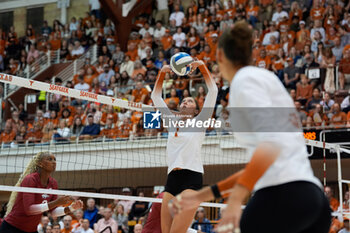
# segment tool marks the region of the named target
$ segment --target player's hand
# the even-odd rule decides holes
[[[241,205],[240,201],[234,200],[230,200],[230,201],[227,206],[219,223],[214,230],[215,232],[220,233],[240,233],[240,230],[239,225],[242,211],[241,209]]]
[[[190,64],[191,69],[190,74],[192,74],[197,68],[198,67],[201,65],[202,65],[205,63],[201,60],[197,60],[199,59],[195,58],[195,61]]]
[[[57,198],[56,201],[58,205],[58,206],[62,205],[66,205],[69,204],[73,201],[75,200],[70,196],[61,196]]]
[[[74,201],[71,205],[71,207],[75,210],[84,208],[82,207],[84,206],[82,201],[81,200],[78,200]]]
[[[172,71],[169,65],[165,65],[161,68],[161,72],[166,72],[164,73],[172,72]]]
[[[168,205],[171,215],[173,216],[180,213],[185,210],[189,210],[197,208],[201,202],[201,201],[198,197],[197,192],[186,192],[176,196],[175,198],[170,201]]]

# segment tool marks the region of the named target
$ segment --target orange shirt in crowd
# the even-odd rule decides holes
[[[266,46],[266,52],[269,54],[277,54],[277,52],[280,47],[280,45],[278,44],[270,44]]]
[[[350,122],[350,110],[347,114],[347,121]]]
[[[132,125],[128,123],[126,124],[122,124],[119,128],[117,132],[118,134],[116,135],[120,138],[128,138],[130,134],[130,132],[132,129]]]
[[[70,229],[66,230],[67,229],[61,229],[61,233],[71,233],[73,229],[71,226]]]
[[[132,113],[131,120],[132,124],[137,124],[143,116],[143,112],[136,111]]]
[[[61,40],[57,39],[55,40],[50,40],[49,42],[51,45],[51,50],[57,50],[61,48]]]
[[[262,68],[266,69],[270,69],[271,63],[271,59],[267,56],[264,58],[259,57],[256,62],[256,66]]]
[[[247,6],[246,8],[246,12],[248,16],[253,16],[257,17],[259,12],[259,6],[255,6],[253,7]]]
[[[6,45],[6,41],[2,39],[0,39],[0,55],[4,56],[5,47]]]
[[[49,118],[47,120],[46,118],[44,122],[46,123],[44,123],[45,125],[51,122],[55,128],[56,127],[57,127],[59,123],[59,119],[57,118],[53,119]]]
[[[106,124],[107,117],[113,117],[113,123],[116,123],[118,119],[118,117],[117,113],[109,113],[103,112],[101,118],[101,120],[100,120],[102,124]]]
[[[312,8],[310,13],[311,17],[311,18],[314,22],[314,20],[319,20],[323,19],[323,16],[325,9],[322,7],[318,8]]]
[[[10,143],[14,140],[16,135],[15,131],[12,130],[9,134],[8,134],[4,132],[3,131],[0,135],[0,144],[3,143]]]
[[[296,12],[290,11],[289,14],[289,19],[290,23],[291,23],[293,16],[297,16],[299,19],[299,21],[303,19],[302,18],[303,14],[301,9],[300,9]]]
[[[280,59],[276,60],[278,59],[274,59],[272,62],[272,65],[277,71],[280,70],[284,69],[284,60]]]
[[[200,60],[203,60],[207,65],[211,62],[215,61],[216,59],[215,54],[211,53],[213,52],[208,53],[204,51],[202,51],[198,56],[199,61]]]
[[[309,84],[305,86],[301,85],[298,85],[297,87],[296,96],[297,100],[299,98],[305,99],[308,99],[312,97],[312,92],[313,88],[311,84]]]
[[[104,135],[106,138],[110,138],[115,139],[117,136],[117,130],[114,126],[113,128],[109,129],[104,128],[101,130],[99,135],[103,137]]]
[[[134,102],[140,102],[143,95],[147,95],[146,96],[148,95],[148,90],[145,88],[141,88],[140,90],[134,89],[132,92],[132,96],[134,96]]]
[[[216,12],[216,18],[219,22],[220,21],[222,20],[225,13],[225,10],[220,10]]]
[[[172,47],[172,43],[173,41],[172,36],[164,36],[161,38],[161,42],[163,46],[163,49],[166,51]]]
[[[38,142],[40,142],[43,136],[43,134],[41,130],[37,130],[39,131],[33,131],[29,132],[26,136],[26,140],[32,139],[31,140],[31,141]]]
[[[342,224],[337,218],[333,217],[332,220],[332,221],[329,233],[336,233],[342,228]]]
[[[272,4],[273,2],[273,0],[259,0],[259,4],[263,6],[267,6]]]
[[[304,30],[299,30],[296,34],[296,38],[297,42],[300,42],[304,40],[303,36],[302,36],[305,32],[308,38],[310,38],[310,31],[307,29],[302,29]]]
[[[164,100],[167,105],[169,105],[170,100],[171,101],[174,101],[176,105],[178,105],[180,101],[178,97],[169,97],[171,98],[167,98]]]
[[[200,40],[199,36],[191,36],[193,37],[189,37],[187,40],[187,46],[191,48],[198,45],[200,41]]]
[[[333,125],[345,125],[346,123],[347,118],[346,113],[342,112],[340,112],[338,113],[333,115],[331,119],[331,121]],[[337,200],[333,198],[330,203],[331,203],[331,207],[332,205],[332,201],[333,199],[337,201]],[[338,205],[339,207],[339,203],[338,201]]]
[[[236,5],[243,4],[245,6],[247,4],[248,0],[237,0],[235,1]]]
[[[235,17],[236,9],[234,8],[229,9],[225,10],[225,11],[229,16],[230,19],[233,19]]]
[[[138,51],[135,47],[135,49],[130,51],[130,50],[125,53],[126,56],[129,56],[131,61],[135,61],[138,56]]]
[[[89,75],[85,75],[84,78],[84,82],[90,85],[90,87],[94,79],[98,77],[98,75],[96,72],[95,74]]]
[[[253,60],[255,60],[256,61],[259,57],[260,52],[262,48],[265,48],[262,46],[259,47],[255,46],[252,51],[252,56]]]

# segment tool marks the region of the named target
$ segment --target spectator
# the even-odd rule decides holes
[[[95,205],[95,200],[91,198],[90,197],[87,201],[87,208],[84,212],[84,214],[83,218],[88,220],[90,224],[90,228],[93,228],[94,224],[97,222],[98,214],[98,210]]]
[[[42,131],[43,135],[41,141],[42,144],[49,144],[53,137],[54,133],[54,128],[55,128],[52,122],[47,122],[44,126]]]
[[[276,12],[273,14],[272,18],[272,22],[276,23],[276,24],[280,23],[283,19],[285,17],[287,17],[288,19],[289,16],[287,12],[283,11],[282,7],[282,3],[281,2],[277,4]]]
[[[83,76],[79,76],[78,79],[79,83],[77,83],[74,87],[74,89],[81,91],[84,91],[88,92],[90,89],[90,85],[84,81],[84,77]]]
[[[295,101],[294,104],[296,108],[298,114],[301,122],[304,127],[306,124],[307,118],[307,114],[304,110],[303,111],[301,107],[302,107],[299,101]]]
[[[158,0],[156,1],[157,9],[155,17],[156,22],[157,21],[162,21],[166,26],[168,23],[169,16],[168,1],[166,0]]]
[[[29,133],[26,136],[26,140],[30,143],[40,143],[43,136],[42,129],[41,131],[42,127],[41,124],[39,122],[35,122],[34,125],[33,129],[31,129]]]
[[[112,210],[109,208],[105,208],[103,212],[103,214],[104,218],[100,219],[94,227],[94,229],[96,232],[100,232],[108,227],[110,227],[112,233],[117,233],[118,231],[118,224],[112,217]]]
[[[140,29],[139,34],[143,37],[145,37],[146,32],[151,33],[149,34],[153,36],[154,32],[154,28],[150,26],[151,25],[147,22],[145,22],[144,26]]]
[[[180,8],[179,4],[175,4],[174,7],[174,12],[172,13],[171,14],[169,19],[170,21],[175,20],[176,24],[175,23],[176,27],[180,27],[182,25],[184,17],[186,16],[184,14],[181,10],[180,12]]]
[[[332,48],[332,52],[336,58],[336,61],[337,63],[341,61],[343,53],[343,51],[344,47],[341,45],[340,38],[336,37],[334,40],[334,47]]]
[[[338,103],[334,103],[333,108],[333,115],[331,119],[331,124],[336,128],[342,128],[346,125],[347,119],[346,113],[342,112]]]
[[[130,60],[130,56],[126,54],[124,62],[122,63],[120,67],[120,71],[119,72],[123,75],[124,70],[126,72],[128,76],[131,76],[133,74],[134,68],[134,62]]]
[[[344,98],[342,102],[341,103],[341,107],[342,111],[347,112],[349,112],[350,110],[350,90],[349,88],[348,95],[348,96]]]
[[[26,139],[27,131],[27,127],[24,125],[22,125],[17,133],[16,137],[15,138],[15,143],[18,145],[23,145],[25,143]],[[45,126],[48,125],[47,123]]]
[[[296,99],[303,105],[305,105],[308,99],[310,99],[312,96],[312,89],[313,89],[311,84],[309,84],[309,81],[306,75],[304,74],[302,74],[300,75],[301,79],[300,83],[301,84],[297,85]]]
[[[84,49],[81,45],[79,40],[77,40],[74,42],[74,46],[71,52],[71,56],[74,58],[76,58],[80,56],[84,53]]]
[[[46,231],[45,230],[48,225],[49,225],[50,221],[48,217],[46,216],[42,216],[41,221],[38,226],[37,228],[37,232],[40,233],[46,233]]]
[[[133,204],[129,214],[129,220],[134,220],[138,221],[139,219],[145,215],[148,208],[148,203],[146,202],[139,201],[135,201]],[[139,195],[139,197],[144,197],[144,193],[142,192],[140,192]]]
[[[131,102],[137,102],[146,103],[147,98],[148,94],[148,92],[146,88],[144,88],[143,83],[139,81],[138,83],[137,81],[135,88],[132,92]]]
[[[349,219],[344,219],[343,223],[344,225],[344,227],[338,232],[341,233],[350,233],[350,228]]]
[[[87,120],[88,124],[84,127],[82,132],[81,133],[81,138],[84,139],[89,139],[98,136],[100,132],[100,128],[99,124],[94,123],[94,116],[91,114],[90,113],[87,117]]]
[[[61,231],[61,233],[72,233],[73,228],[72,228],[71,224],[72,220],[72,217],[69,215],[67,215],[63,217],[64,228]]]
[[[295,67],[293,59],[289,57],[286,60],[289,66],[284,69],[284,85],[288,88],[296,89],[296,85],[299,79],[300,73],[299,68]]]
[[[213,229],[213,227],[210,222],[206,217],[206,215],[205,211],[203,207],[199,207],[196,213],[195,220],[193,224],[192,223],[192,228],[197,230],[200,232],[211,233]]]
[[[53,136],[56,142],[65,142],[69,141],[69,140],[71,133],[70,128],[67,127],[67,122],[65,121],[67,120],[61,119],[59,123],[59,127],[57,129],[54,133],[54,136]]]
[[[186,46],[186,36],[184,32],[182,32],[182,27],[177,27],[176,33],[173,36],[173,40],[176,47],[181,48]]]
[[[54,223],[52,226],[52,233],[61,233],[61,227],[59,223]]]
[[[323,99],[320,103],[320,104],[327,114],[331,111],[333,104],[334,106],[335,101],[332,99],[331,98],[329,93],[327,92],[326,92]]]
[[[309,113],[310,116],[315,126],[323,126],[327,125],[328,121],[329,118],[327,116],[320,104],[317,104],[314,110]]]
[[[127,233],[129,232],[128,221],[128,216],[125,212],[124,210],[124,206],[120,204],[118,204],[116,210],[117,208],[115,219],[118,223],[118,230],[121,230],[122,232],[123,233]]]
[[[315,20],[314,25],[315,26],[311,29],[310,33],[310,37],[313,38],[314,38],[316,32],[319,32],[321,36],[321,41],[324,42],[326,37],[325,31],[323,27],[322,26],[322,21],[320,20]]]
[[[116,131],[117,131],[116,127],[114,123],[114,118],[112,114],[108,114],[106,123],[105,125],[100,132],[100,136],[103,137],[105,137],[109,139],[115,139],[117,135],[116,136]]]
[[[116,64],[117,65],[121,65],[124,60],[125,55],[123,51],[122,52],[119,44],[117,44],[114,52],[112,56],[112,58]]]
[[[143,228],[141,224],[136,224],[134,228],[134,233],[141,233]]]
[[[328,186],[326,186],[325,189],[325,194],[327,197],[329,201],[331,209],[334,211],[338,211],[337,210],[339,206],[339,201],[333,197],[334,194],[332,188]]]
[[[270,25],[270,32],[266,33],[264,37],[263,36],[263,40],[262,45],[267,46],[265,45],[269,45],[271,40],[270,39],[271,36],[274,36],[278,41],[279,39],[279,35],[280,35],[278,31],[276,29],[276,24],[275,22],[271,22]]]
[[[320,104],[321,100],[320,89],[316,88],[313,89],[312,98],[307,102],[306,107],[307,105],[306,110],[309,111],[313,109],[314,109],[317,104]]]
[[[155,39],[161,39],[165,34],[165,30],[167,29],[163,26],[161,21],[157,21],[156,23],[156,27],[154,31],[154,34],[153,35]],[[153,34],[151,33],[150,33],[151,35]]]
[[[40,57],[38,56],[40,55],[38,50],[37,50],[35,45],[33,44],[29,46],[31,47],[30,48],[28,52],[27,58],[27,62],[28,64],[32,64],[31,60],[32,61],[33,58],[34,60]]]
[[[106,64],[103,66],[104,72],[99,75],[98,78],[100,85],[103,82],[108,86],[110,82],[111,77],[115,75],[115,71],[107,64]]]
[[[346,83],[350,83],[350,50],[346,50],[344,53],[344,57],[340,60],[339,69],[339,81],[340,89],[343,91]]]
[[[260,51],[259,57],[257,58],[255,66],[256,65],[258,67],[262,68],[267,69],[269,70],[271,66],[271,60],[267,55],[266,57],[266,52],[265,48],[261,48]]]
[[[47,22],[46,19],[43,23],[43,27],[41,29],[41,33],[44,37],[48,37],[51,33],[52,32],[52,28],[50,26],[49,27]]]
[[[89,0],[89,4],[90,14],[95,16],[98,20],[99,19],[101,18],[101,14],[100,9],[101,8],[100,4],[98,0]]]
[[[75,117],[73,125],[71,127],[71,132],[73,139],[80,136],[82,131],[83,131],[84,126],[83,126],[81,118],[78,116],[76,117]]]
[[[89,227],[90,225],[90,223],[88,219],[82,219],[82,222],[80,227],[73,232],[74,233],[94,233],[94,231]]]
[[[23,121],[19,119],[19,115],[18,111],[14,110],[16,111],[13,111],[11,115],[13,117],[9,119],[5,122],[9,122],[12,126],[12,128],[15,132],[16,133],[23,124],[24,126],[24,122]]]
[[[129,214],[133,205],[135,201],[129,200],[122,200],[117,203],[123,205],[125,212],[125,213]],[[130,188],[126,187],[122,189],[122,195],[131,196],[131,192]]]

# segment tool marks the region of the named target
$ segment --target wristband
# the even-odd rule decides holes
[[[210,187],[213,194],[214,194],[215,198],[221,198],[222,197],[218,187],[217,184],[215,184]]]

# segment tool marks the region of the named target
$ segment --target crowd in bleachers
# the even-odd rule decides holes
[[[60,217],[52,217],[49,212],[44,214],[37,228],[37,233],[98,233],[103,232],[103,230],[110,227],[110,231],[107,229],[107,232],[116,233],[141,233],[143,228],[148,226],[146,223],[150,213],[150,210],[153,204],[147,202],[126,200],[115,200],[108,204],[98,203],[102,200],[95,200],[89,197],[84,204],[84,209],[78,209],[71,214]],[[211,209],[199,207],[192,222],[191,227],[199,233],[213,233],[215,227],[226,208],[217,209],[213,208]],[[340,210],[340,203],[334,196],[334,191],[330,186],[325,186],[325,193],[330,203],[330,207],[334,213],[332,219],[331,227],[329,233],[345,233],[350,230],[349,221],[349,215],[340,216],[338,211]],[[344,212],[347,212],[350,208],[349,195],[349,191],[345,191],[342,206]],[[132,194],[132,190],[128,187],[124,187],[121,194],[127,196]],[[4,213],[6,208],[0,211],[0,224]],[[159,191],[154,191],[153,197],[159,196]],[[143,197],[144,193],[139,191],[138,196]],[[152,218],[152,221],[159,221],[160,225],[160,219]],[[160,211],[160,208],[154,208],[153,211]],[[210,214],[217,217],[206,217]],[[153,232],[159,232],[155,228]]]
[[[184,51],[205,62],[212,73],[219,90],[214,117],[223,122],[221,130],[207,129],[210,135],[230,133],[227,109],[229,85],[221,78],[215,56],[218,38],[225,29],[232,27],[237,20],[247,20],[254,31],[253,65],[270,70],[275,73],[289,92],[294,101],[304,127],[328,127],[335,128],[350,127],[350,94],[348,87],[350,83],[350,2],[341,0],[296,1],[250,0],[221,0],[175,1],[156,0],[152,11],[148,11],[134,19],[134,27],[127,45],[127,51],[122,51],[113,22],[109,19],[102,19],[97,6],[83,18],[72,18],[70,23],[63,25],[56,19],[51,28],[46,21],[40,32],[36,32],[29,26],[25,37],[18,39],[14,27],[7,32],[0,32],[0,69],[15,75],[24,66],[47,50],[59,50],[62,59],[69,60],[78,57],[92,44],[97,44],[99,48],[98,62],[92,65],[87,58],[85,65],[67,82],[49,77],[47,81],[77,89],[151,105],[150,93],[153,87],[158,71],[164,64],[168,64],[171,56],[180,51]],[[0,138],[0,142],[20,144],[24,142],[47,143],[51,141],[67,142],[73,139],[107,138],[112,139],[124,139],[143,136],[152,137],[168,135],[165,129],[155,130],[143,129],[142,113],[65,97],[55,94],[39,93],[38,100],[38,109],[35,116],[28,115],[24,110],[23,106],[19,106],[19,111],[12,112],[12,118],[6,120]],[[197,71],[189,76],[179,77],[173,74],[166,74],[164,85],[165,100],[170,109],[176,109],[183,97],[194,96],[201,108],[205,99],[206,89],[200,73]]]

